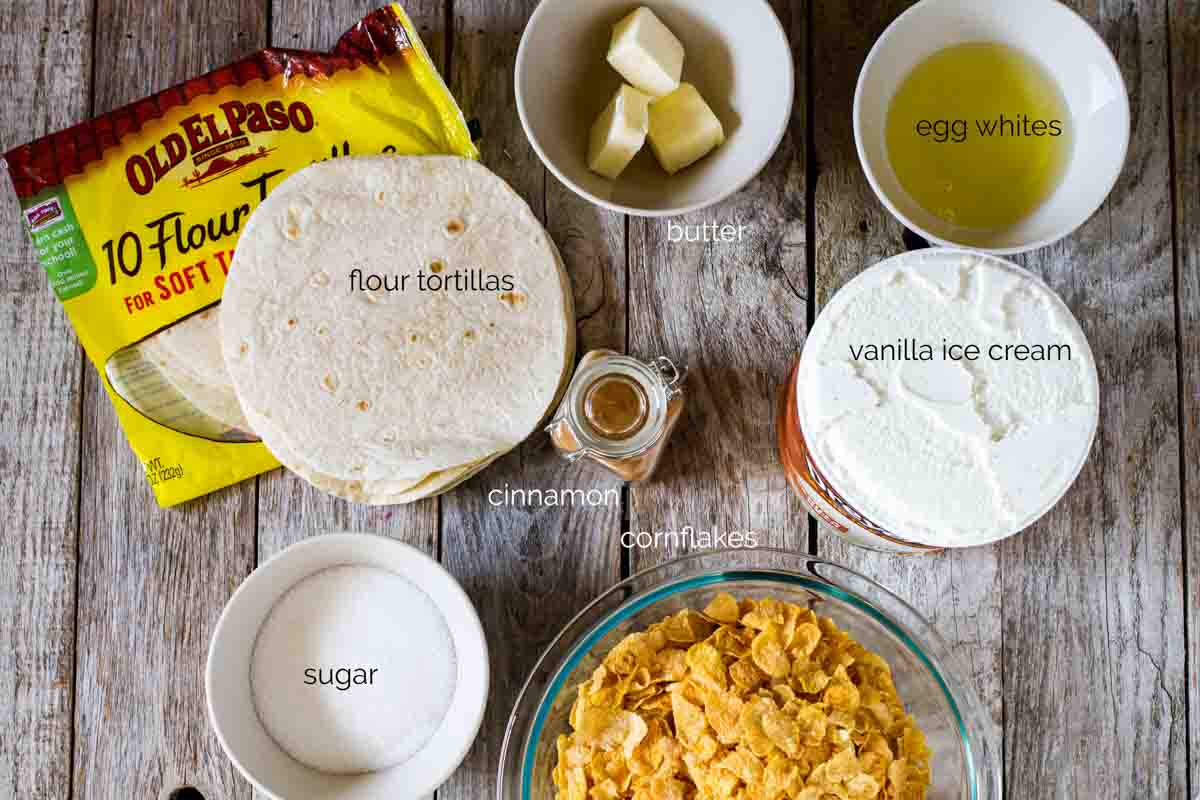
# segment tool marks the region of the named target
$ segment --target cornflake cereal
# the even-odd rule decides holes
[[[858,644],[832,622],[798,606],[771,599],[739,601],[722,593],[701,613],[686,609],[620,641],[579,690],[570,714],[571,733],[557,738],[556,800],[870,800],[923,800],[930,781],[930,753],[924,737],[899,700],[887,662]]]

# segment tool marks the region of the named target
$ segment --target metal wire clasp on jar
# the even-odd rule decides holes
[[[556,448],[569,461],[587,458],[602,465],[626,481],[639,481],[649,478],[659,463],[665,445],[678,421],[684,405],[683,386],[687,370],[663,356],[647,362],[609,350],[594,350],[584,356],[553,421],[546,427]]]

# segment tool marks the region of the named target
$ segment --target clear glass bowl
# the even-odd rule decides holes
[[[870,579],[828,561],[780,550],[755,549],[711,552],[687,556],[637,574],[609,589],[574,618],[547,648],[518,697],[510,719],[500,759],[497,800],[553,800],[556,791],[552,779],[557,735],[568,732],[568,717],[578,684],[587,679],[609,650],[624,637],[684,608],[701,609],[718,593],[726,592],[740,598],[770,596],[805,607],[831,619],[865,646],[889,662],[900,698],[925,734],[932,752],[932,783],[926,800],[1001,800],[1000,733],[970,683],[968,675],[949,646],[912,607]]]

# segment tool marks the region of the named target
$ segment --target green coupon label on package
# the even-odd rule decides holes
[[[23,202],[23,212],[39,261],[48,274],[50,285],[61,302],[83,295],[96,284],[97,271],[66,191],[51,191],[38,195]]]

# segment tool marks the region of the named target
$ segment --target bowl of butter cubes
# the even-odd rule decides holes
[[[615,0],[542,0],[523,33],[515,66],[515,94],[519,114],[530,143],[548,169],[571,190],[599,206],[625,213],[649,217],[683,214],[713,205],[743,188],[762,170],[782,142],[791,120],[794,91],[794,59],[785,29],[767,0],[656,0],[641,6]]]

